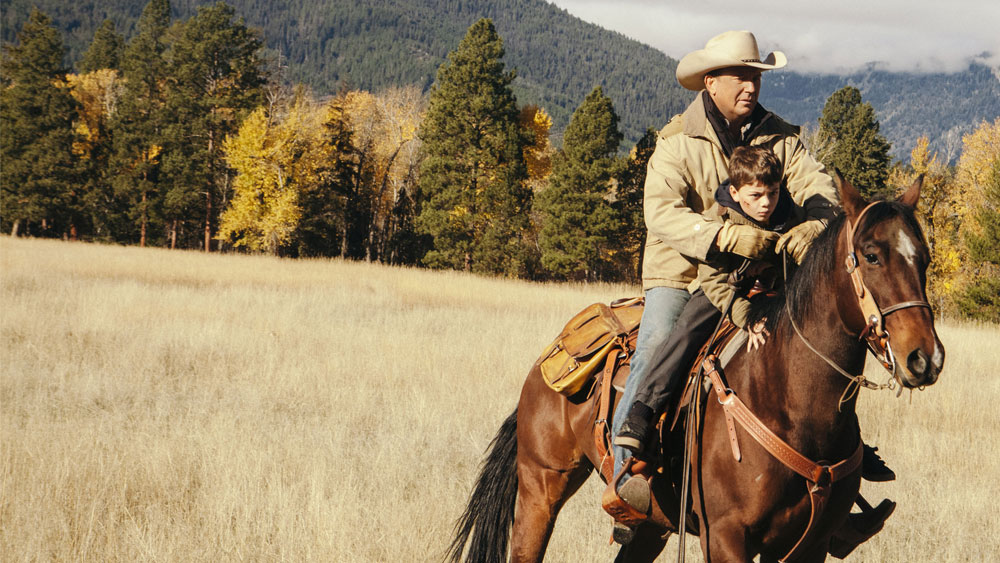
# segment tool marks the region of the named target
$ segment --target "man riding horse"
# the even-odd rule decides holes
[[[682,86],[701,92],[685,113],[663,128],[648,170],[645,206],[649,231],[644,266],[646,305],[640,330],[640,354],[630,355],[632,335],[623,340],[624,323],[598,315],[597,331],[618,336],[604,347],[604,368],[569,396],[552,387],[538,362],[527,375],[515,410],[504,420],[491,444],[448,551],[450,561],[536,563],[542,561],[561,507],[596,470],[610,483],[625,482],[625,471],[613,472],[606,447],[608,410],[613,403],[615,374],[626,375],[631,361],[630,392],[618,402],[617,436],[645,372],[656,366],[674,322],[690,296],[686,287],[710,252],[754,259],[779,248],[803,263],[771,300],[754,301],[745,321],[754,328],[762,319],[770,336],[756,349],[736,348],[729,354],[709,355],[701,365],[712,382],[711,401],[696,391],[684,428],[664,429],[664,450],[649,460],[663,468],[647,480],[653,491],[647,512],[632,520],[634,535],[617,555],[622,562],[650,563],[660,554],[670,534],[698,534],[706,561],[732,563],[752,560],[821,562],[829,555],[842,558],[878,530],[894,505],[889,501],[867,510],[860,494],[862,450],[856,405],[859,388],[921,388],[936,382],[943,366],[944,349],[937,336],[925,286],[930,253],[915,213],[922,181],[915,181],[897,201],[866,202],[848,181],[832,181],[802,145],[797,129],[757,105],[761,71],[785,65],[785,56],[776,52],[761,62],[754,37],[749,32],[727,32],[681,60],[677,73]],[[736,146],[761,146],[777,160],[781,178],[763,183],[782,186],[806,220],[780,233],[733,221],[727,226],[702,215],[714,201]],[[869,349],[889,372],[893,381],[878,386],[863,375]],[[695,442],[690,462],[673,463],[681,441]],[[604,495],[625,504],[612,484]],[[619,468],[627,451],[618,447]],[[862,505],[862,514],[851,513],[854,503]],[[882,478],[893,474],[883,467]]]
[[[785,67],[787,57],[778,50],[761,60],[755,36],[747,31],[729,31],[710,39],[704,48],[688,54],[680,62],[675,73],[681,86],[699,93],[684,113],[673,118],[660,132],[648,166],[644,198],[645,221],[648,229],[642,273],[646,300],[629,378],[613,419],[615,475],[622,471],[623,463],[632,453],[622,445],[641,443],[648,437],[654,413],[635,400],[637,391],[651,380],[650,369],[660,364],[669,350],[666,344],[677,320],[691,296],[689,291],[700,264],[717,254],[728,253],[754,260],[785,249],[798,260],[836,212],[837,195],[831,178],[801,142],[798,129],[758,104],[762,71]],[[716,191],[728,178],[727,166],[735,148],[743,146],[763,146],[775,154],[783,169],[781,182],[796,204],[805,210],[805,221],[780,236],[752,225],[729,224],[724,226],[703,215],[715,202]],[[649,490],[647,480],[626,478],[615,479],[622,501],[634,507],[649,506]],[[870,448],[865,447],[864,476],[867,480],[886,481],[896,477]]]

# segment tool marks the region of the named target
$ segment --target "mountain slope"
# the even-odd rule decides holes
[[[615,104],[628,147],[640,138],[647,127],[659,128],[694,97],[674,80],[676,61],[654,49],[581,20],[542,0],[404,0],[370,0],[364,4],[346,0],[229,0],[247,23],[261,29],[271,54],[287,67],[288,79],[306,83],[321,93],[331,93],[342,87],[376,90],[392,85],[417,84],[427,90],[449,51],[455,48],[469,26],[480,17],[491,17],[505,42],[507,67],[518,71],[514,87],[520,104],[535,103],[545,108],[553,117],[557,141],[572,112],[595,85],[600,85]],[[847,84],[857,86],[876,110],[884,133],[893,145],[894,157],[906,159],[918,136],[925,134],[932,138],[931,148],[950,160],[957,158],[962,134],[1000,114],[1000,72],[974,63],[964,72],[952,74],[887,73],[873,68],[847,76],[797,74],[783,70],[766,75],[761,103],[793,123],[814,124],[828,95]],[[65,34],[69,63],[77,62],[96,28],[106,16],[115,21],[120,32],[130,35],[146,0],[9,0],[2,16],[2,37],[11,42],[34,4],[50,15]],[[174,18],[189,18],[204,0],[171,0]]]
[[[433,83],[437,68],[465,34],[468,27],[481,17],[491,17],[505,43],[507,67],[518,71],[514,87],[520,103],[536,103],[552,114],[557,132],[565,127],[572,112],[597,84],[614,100],[628,145],[638,140],[648,127],[660,127],[672,115],[682,109],[691,96],[674,81],[676,62],[657,50],[585,22],[542,0],[511,0],[501,3],[478,0],[426,0],[403,2],[375,0],[361,4],[348,0],[293,1],[229,0],[249,24],[261,28],[267,45],[287,63],[289,79],[305,82],[318,91],[329,93],[343,86],[373,90],[396,84],[417,84],[426,89]],[[14,0],[4,17],[4,40],[11,40],[33,4],[46,11],[65,32],[70,62],[78,60],[97,26],[106,16],[115,21],[119,31],[129,34],[146,0],[85,0],[72,4],[57,0]],[[171,0],[174,17],[187,18],[195,12],[196,0]]]
[[[861,92],[864,100],[875,107],[882,131],[893,145],[892,155],[906,161],[919,136],[926,135],[932,140],[931,149],[938,151],[944,160],[953,161],[960,155],[963,135],[969,133],[985,120],[991,121],[1000,115],[1000,72],[974,62],[964,72],[950,74],[938,73],[921,74],[911,73],[891,73],[871,68],[845,76],[795,74],[788,72],[776,72],[766,80],[761,102],[793,123],[816,123],[828,96],[845,85],[856,86]]]

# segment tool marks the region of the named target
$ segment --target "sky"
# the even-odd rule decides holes
[[[784,51],[788,58],[788,69],[799,72],[846,73],[873,63],[883,70],[917,72],[955,72],[964,70],[972,59],[978,59],[995,68],[1000,67],[1000,0],[848,0],[762,0],[738,2],[715,0],[548,0],[579,18],[615,31],[656,48],[677,60],[690,51],[702,48],[708,39],[724,31],[746,29],[756,34],[762,57],[774,50]]]

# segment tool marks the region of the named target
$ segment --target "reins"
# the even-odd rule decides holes
[[[882,202],[876,201],[868,204],[858,215],[854,223],[845,217],[846,226],[844,230],[847,253],[845,264],[847,272],[851,277],[857,301],[866,325],[858,338],[865,340],[867,346],[874,356],[891,375],[885,384],[877,384],[867,379],[864,374],[852,375],[814,347],[805,337],[795,321],[786,295],[785,305],[786,313],[794,331],[810,351],[822,359],[837,372],[850,380],[838,403],[838,413],[845,402],[853,398],[861,387],[875,390],[894,389],[898,383],[898,393],[902,392],[902,383],[898,374],[889,334],[884,325],[884,318],[894,312],[913,307],[932,308],[928,302],[921,300],[914,300],[897,303],[884,309],[879,307],[863,280],[854,243],[855,227],[861,225],[862,219],[869,209]],[[787,252],[782,252],[783,275],[787,283]]]
[[[835,464],[816,462],[804,456],[775,434],[727,387],[716,363],[717,358],[709,353],[699,367],[695,381],[699,381],[708,376],[726,418],[733,456],[738,463],[742,457],[735,429],[737,423],[774,457],[787,467],[806,479],[810,505],[810,519],[803,534],[781,561],[795,560],[816,532],[815,524],[821,516],[831,493],[832,484],[851,475],[860,468],[863,448],[860,440],[853,454]],[[911,307],[931,307],[925,300],[914,300],[897,303],[884,309],[880,309],[863,280],[854,243],[855,227],[860,225],[866,212],[879,202],[872,202],[859,213],[854,222],[846,218],[845,243],[847,248],[846,269],[851,278],[862,316],[867,323],[858,338],[865,340],[870,351],[890,373],[890,378],[882,385],[869,380],[862,374],[852,375],[810,343],[794,320],[786,291],[785,310],[794,331],[807,348],[849,381],[838,403],[838,413],[842,410],[843,404],[851,400],[861,387],[877,390],[897,387],[902,392],[902,382],[897,371],[889,334],[884,325],[884,318],[891,313]],[[686,534],[687,498],[691,468],[691,455],[694,445],[696,413],[686,426],[678,533],[679,537],[678,562],[685,561],[684,540]],[[788,271],[788,253],[782,251],[783,274],[787,287]],[[734,294],[723,313],[722,320],[728,313]],[[718,325],[712,337],[713,343],[719,332]],[[691,401],[701,394],[693,392]]]
[[[792,315],[786,294],[785,308],[787,316],[794,331],[807,348],[820,358],[841,375],[850,380],[838,402],[838,412],[841,412],[843,404],[855,396],[858,390],[862,387],[874,390],[893,389],[896,376],[895,372],[885,384],[876,383],[867,379],[864,374],[852,375],[842,368],[835,362],[813,346],[800,330]],[[786,252],[782,252],[783,275],[787,283],[787,264],[788,256]]]
[[[708,353],[699,370],[697,380],[707,375],[723,409],[733,455],[737,462],[741,461],[742,455],[736,431],[736,422],[762,447],[785,466],[806,479],[806,487],[810,502],[810,516],[805,530],[790,551],[780,561],[795,561],[810,543],[818,530],[816,524],[821,518],[831,494],[833,484],[854,474],[861,466],[863,447],[859,437],[857,446],[852,455],[834,464],[813,461],[800,453],[767,427],[726,384],[713,354]],[[851,277],[859,307],[866,324],[858,338],[866,340],[867,347],[892,375],[886,384],[877,384],[866,379],[863,374],[852,375],[812,345],[805,337],[793,317],[787,294],[787,252],[782,252],[783,273],[786,281],[786,295],[785,308],[791,325],[805,346],[849,381],[838,403],[838,411],[863,387],[873,389],[892,388],[895,381],[902,390],[902,382],[897,372],[888,332],[884,326],[884,316],[909,307],[931,307],[926,301],[915,300],[898,303],[884,309],[879,308],[863,280],[854,243],[855,226],[860,225],[865,213],[879,202],[873,202],[864,208],[853,223],[846,218],[845,239],[847,250],[846,270]],[[685,469],[682,481],[687,480],[690,470],[691,440],[685,439]],[[685,530],[682,526],[686,516],[685,495],[682,499],[679,531],[682,546]],[[686,491],[686,481],[682,486],[682,496]],[[680,551],[678,559],[683,562],[684,556]],[[694,421],[687,425],[690,432]]]

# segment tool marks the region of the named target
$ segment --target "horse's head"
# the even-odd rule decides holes
[[[930,255],[921,229],[914,215],[922,182],[921,175],[897,201],[872,203],[866,202],[848,181],[834,177],[846,215],[843,243],[847,268],[858,305],[853,311],[845,314],[845,321],[851,329],[867,336],[870,344],[877,353],[884,349],[884,363],[898,375],[900,382],[907,387],[918,387],[935,383],[943,366],[944,349],[935,331],[933,313],[927,301],[925,287]]]

